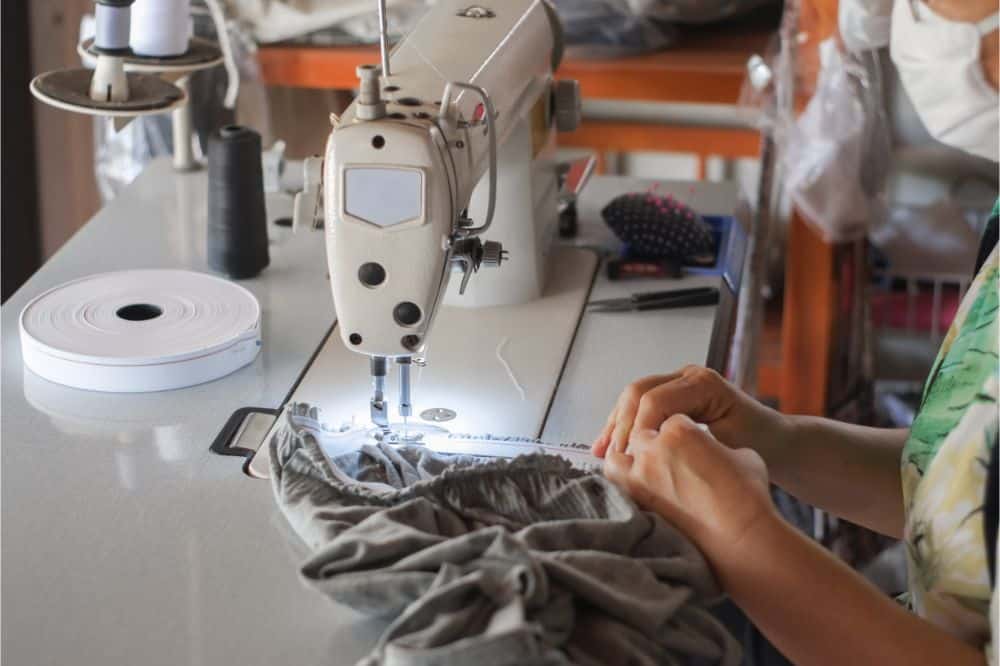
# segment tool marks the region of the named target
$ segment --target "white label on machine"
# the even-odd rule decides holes
[[[346,213],[354,217],[384,228],[421,218],[423,214],[423,175],[418,169],[357,167],[345,169],[344,206]]]

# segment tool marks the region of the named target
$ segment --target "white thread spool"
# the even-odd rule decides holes
[[[137,55],[153,57],[169,57],[182,55],[188,51],[191,31],[190,0],[136,0],[132,10],[130,44],[132,49]]]
[[[95,37],[95,45],[98,49],[116,51],[128,49],[130,44],[130,18],[131,8],[127,6],[120,6],[98,3],[95,10],[95,20],[96,24]]]

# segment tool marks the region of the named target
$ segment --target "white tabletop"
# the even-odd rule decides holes
[[[2,307],[2,545],[3,658],[13,664],[242,664],[247,665],[351,663],[368,651],[383,626],[332,604],[300,583],[297,571],[306,554],[276,508],[268,483],[244,476],[239,459],[212,454],[208,447],[231,412],[244,406],[279,407],[333,323],[322,245],[310,234],[294,235],[272,225],[271,264],[258,278],[240,282],[257,296],[263,308],[263,351],[254,363],[227,377],[201,386],[160,393],[132,395],[90,393],[54,385],[23,370],[16,317],[30,298],[55,285],[98,271],[156,267],[208,270],[205,259],[206,173],[177,174],[161,159],[96,216]],[[711,329],[711,321],[692,322],[691,327],[636,336],[626,319],[605,319],[603,324],[582,325],[574,354],[601,354],[608,359],[592,365],[586,358],[568,364],[564,385],[581,386],[594,380],[574,373],[600,372],[602,388],[587,399],[597,408],[641,367],[656,370],[697,359],[707,346],[690,342]],[[734,187],[686,184],[673,192],[705,212],[730,212],[736,203]],[[581,218],[596,220],[596,210],[611,194],[642,186],[633,180],[595,178],[581,202]],[[611,358],[643,341],[663,350],[657,357],[641,352],[622,368]],[[550,422],[554,435],[565,431],[573,416],[553,409]],[[608,283],[597,297],[636,290],[636,284]],[[270,217],[290,211],[290,200],[269,199]],[[621,347],[596,349],[613,325]]]
[[[628,383],[643,376],[670,372],[691,364],[706,364],[718,315],[716,308],[702,307],[671,310],[613,313],[584,313],[542,434],[543,440],[560,442],[588,442],[600,431],[621,391]],[[649,189],[653,182],[619,177],[594,177],[587,186],[577,206],[581,228],[577,243],[615,249],[619,244],[600,216],[600,210],[613,198],[622,194]],[[738,190],[733,183],[700,183],[659,181],[656,192],[660,195],[669,195],[705,215],[732,215],[737,206]],[[719,276],[687,276],[680,280],[672,279],[608,280],[603,268],[595,280],[591,293],[591,300],[628,296],[632,293],[705,286],[722,286]]]

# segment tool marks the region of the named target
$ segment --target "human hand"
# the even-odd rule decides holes
[[[604,465],[604,475],[625,490],[642,508],[659,514],[685,534],[717,565],[720,558],[733,556],[744,538],[762,518],[778,516],[769,495],[768,473],[763,459],[751,449],[729,449],[685,415],[674,415],[665,420],[659,429],[634,430],[627,451],[608,449]]]
[[[751,448],[763,454],[765,449],[781,445],[789,431],[788,421],[782,414],[763,405],[724,379],[717,372],[698,366],[689,366],[678,372],[641,378],[623,390],[600,435],[591,447],[595,456],[603,457],[612,444],[620,453],[625,450],[632,432],[644,430],[657,430],[673,414],[682,414],[708,426],[713,436],[731,448]]]

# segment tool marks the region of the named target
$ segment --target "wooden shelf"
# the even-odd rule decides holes
[[[676,44],[666,50],[644,55],[607,59],[586,59],[567,57],[557,73],[559,77],[579,80],[585,98],[672,102],[733,104],[738,101],[748,58],[755,53],[763,53],[774,31],[775,20],[766,15],[762,17],[730,22],[710,27],[684,27]],[[269,85],[329,89],[353,89],[358,85],[355,70],[358,65],[378,62],[378,52],[375,46],[330,47],[295,44],[278,44],[259,48],[258,55],[263,81]]]

